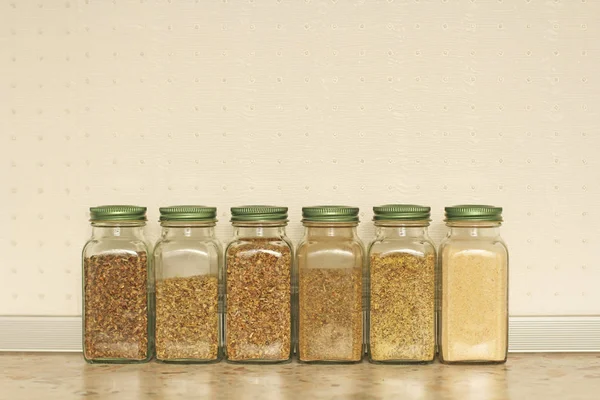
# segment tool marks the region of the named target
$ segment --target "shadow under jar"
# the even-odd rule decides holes
[[[435,300],[436,282],[435,278],[436,252],[435,246],[427,233],[430,219],[430,207],[415,205],[392,204],[373,208],[374,214],[374,222],[377,232],[376,237],[369,247],[369,282],[368,331],[369,361],[377,363],[431,363],[435,357]]]
[[[146,207],[116,205],[95,207],[90,208],[92,235],[82,251],[83,266],[83,354],[86,361],[92,363],[137,363],[150,361],[153,351],[153,275],[151,257],[151,247],[144,237],[143,230],[146,223]]]
[[[316,206],[302,208],[305,234],[297,250],[298,286],[298,356],[300,362],[327,363],[353,363],[361,361],[364,353],[363,338],[363,312],[364,247],[357,235],[356,228],[359,222],[358,215],[358,208],[343,206]]]
[[[179,363],[200,363],[217,362],[221,359],[219,302],[221,278],[222,246],[215,236],[216,208],[200,206],[173,206],[160,209],[161,216],[162,234],[155,247],[154,254],[156,277],[156,355],[157,361]]]
[[[502,363],[506,361],[508,345],[508,250],[500,235],[499,228],[502,221],[502,208],[483,205],[460,205],[446,208],[446,223],[449,228],[448,234],[440,245],[441,271],[441,304],[439,337],[440,359],[443,363]]]
[[[287,221],[287,207],[263,206],[243,206],[231,208],[234,237],[226,251],[225,308],[225,359],[230,362],[251,363],[277,363],[290,361],[292,354],[292,268],[293,253],[292,245],[285,232]]]

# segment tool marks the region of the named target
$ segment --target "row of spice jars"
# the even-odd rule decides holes
[[[302,211],[305,234],[295,253],[286,233],[287,207],[266,206],[232,207],[234,237],[222,257],[222,248],[215,236],[216,208],[198,206],[161,207],[162,234],[153,251],[143,237],[146,208],[131,206],[107,206],[90,208],[93,234],[83,250],[84,304],[84,358],[90,362],[145,362],[155,354],[160,362],[216,362],[223,357],[232,362],[287,362],[296,350],[300,362],[361,362],[366,349],[371,362],[392,363],[433,362],[438,345],[441,361],[449,363],[505,362],[507,350],[507,299],[508,253],[498,231],[502,220],[500,207],[466,205],[446,208],[446,221],[450,229],[442,244],[436,269],[436,249],[427,232],[431,208],[412,205],[388,205],[374,208],[377,235],[366,252],[357,234],[358,208],[342,206],[303,207]]]

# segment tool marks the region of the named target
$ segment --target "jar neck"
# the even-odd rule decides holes
[[[377,230],[377,235],[382,238],[389,239],[398,238],[421,237],[428,236],[428,226],[376,226]]]
[[[328,223],[312,222],[304,222],[305,230],[305,235],[308,239],[315,238],[331,237],[353,239],[357,237],[357,227],[358,223],[348,223],[344,222],[336,223],[326,222]]]
[[[430,222],[427,218],[426,220],[375,220],[374,224],[376,228],[376,234],[381,239],[406,238],[422,237],[428,235],[428,227]]]
[[[260,222],[252,223],[248,222],[242,223],[233,223],[234,236],[238,238],[277,238],[285,236],[286,223],[279,222],[275,223],[264,223]]]
[[[476,237],[487,238],[493,238],[499,236],[501,223],[499,222],[490,222],[486,221],[470,222],[457,221],[455,222],[447,222],[447,226],[450,228],[448,235],[454,237],[467,237],[472,238]]]
[[[97,238],[111,238],[116,239],[120,238],[129,239],[142,239],[144,236],[143,232],[145,225],[145,221],[125,222],[111,222],[107,221],[105,222],[92,222],[92,237]]]
[[[215,224],[212,222],[208,223],[204,222],[161,222],[162,230],[162,237],[166,239],[210,239],[215,238]]]

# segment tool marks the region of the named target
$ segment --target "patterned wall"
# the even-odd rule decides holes
[[[159,205],[198,203],[219,206],[219,236],[226,241],[230,234],[228,207],[257,202],[290,206],[289,234],[295,241],[301,237],[300,206],[342,202],[361,207],[360,234],[366,242],[373,236],[370,206],[391,202],[423,203],[433,206],[432,236],[438,243],[444,233],[442,206],[467,202],[493,203],[506,208],[503,234],[511,250],[510,310],[513,315],[600,314],[600,265],[598,258],[600,215],[599,111],[600,3],[592,0],[395,0],[375,1],[315,0],[165,0],[1,0],[0,5],[0,172],[2,177],[0,219],[0,315],[77,315],[81,310],[80,250],[90,233],[87,207],[107,203],[131,203],[149,206],[149,236],[156,238]]]

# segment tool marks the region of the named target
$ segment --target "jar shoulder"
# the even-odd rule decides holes
[[[262,252],[266,253],[284,255],[293,253],[293,249],[291,241],[285,237],[278,237],[274,238],[257,239],[253,238],[236,238],[228,244],[225,252],[227,256],[247,254],[249,255]]]
[[[339,247],[359,247],[363,248],[365,247],[363,242],[358,236],[353,238],[323,237],[311,238],[307,238],[305,235],[298,243],[297,249],[300,250],[305,248],[314,246],[334,248]]]
[[[503,255],[508,257],[508,247],[505,242],[500,236],[484,238],[471,238],[465,237],[455,238],[451,236],[447,236],[441,241],[439,249],[439,254],[443,257],[451,252],[454,253],[473,250],[490,252]]]
[[[385,239],[377,239],[370,243],[368,251],[369,255],[376,254],[383,256],[398,253],[409,253],[422,256],[436,255],[437,251],[435,244],[430,238],[426,237],[420,238]]]
[[[117,239],[113,238],[92,238],[86,242],[82,251],[83,257],[90,257],[95,255],[115,253],[134,253],[139,254],[144,252],[148,254],[152,253],[152,249],[150,244],[142,238],[129,239],[121,238]]]
[[[205,240],[199,239],[184,240],[176,239],[170,239],[160,238],[154,246],[154,254],[159,255],[167,252],[188,250],[192,252],[221,253],[223,248],[221,242],[215,238]]]
[[[361,241],[357,239],[347,239],[341,240],[337,238],[334,240],[323,240],[319,239],[315,240],[304,238],[299,245],[296,252],[298,265],[299,269],[310,268],[318,268],[324,265],[334,265],[338,268],[360,268],[364,263],[366,253],[366,249]]]

